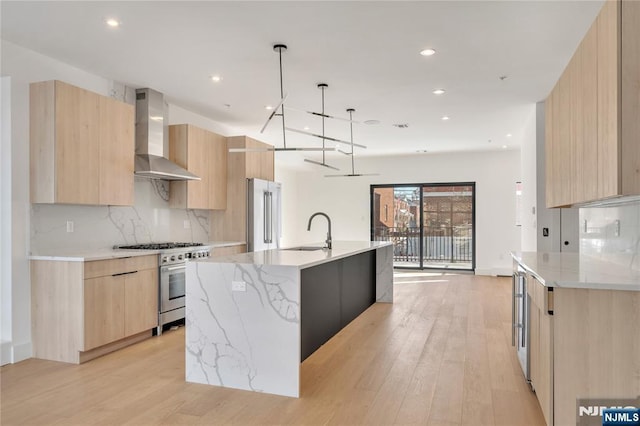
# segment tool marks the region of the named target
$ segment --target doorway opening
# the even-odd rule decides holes
[[[463,183],[436,183],[371,185],[371,240],[376,241],[391,241],[394,246],[394,268],[454,270],[475,271],[475,182],[465,182]]]

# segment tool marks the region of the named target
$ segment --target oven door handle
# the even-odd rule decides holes
[[[180,265],[182,266],[167,267],[163,270],[169,271],[173,271],[183,269],[187,268],[186,267],[186,265]]]

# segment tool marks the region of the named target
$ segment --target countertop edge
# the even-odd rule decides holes
[[[622,282],[603,282],[599,280],[580,281],[574,280],[560,280],[554,277],[544,277],[545,274],[535,270],[523,259],[523,253],[538,254],[538,252],[511,252],[512,259],[529,273],[530,273],[543,285],[550,288],[565,289],[605,290],[626,291],[640,291],[640,282],[636,285]],[[609,262],[585,256],[583,257],[594,263],[601,263],[611,268],[620,268],[620,266],[613,263],[609,264]],[[551,256],[562,256],[562,253],[542,253]],[[572,253],[578,260],[584,256],[577,253]]]
[[[36,260],[78,262],[106,260],[121,258],[159,254],[161,250],[111,250],[106,248],[104,249],[87,250],[86,253],[55,255],[57,254],[33,254],[28,256],[28,260]],[[235,241],[229,241],[215,242],[211,242],[203,243],[203,247],[217,248],[243,245],[247,242]],[[55,248],[50,251],[55,253]]]

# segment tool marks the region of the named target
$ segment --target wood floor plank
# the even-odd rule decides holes
[[[394,304],[375,304],[307,359],[301,366],[301,398],[297,399],[208,386],[185,382],[184,327],[80,365],[71,365],[33,359],[0,368],[1,425],[149,425],[172,424],[206,425],[229,424],[310,424],[355,425],[359,424],[442,425],[543,425],[544,421],[535,397],[524,381],[514,350],[510,345],[510,300],[511,284],[510,279],[467,275],[429,275],[421,282],[413,276],[397,280],[394,290]]]

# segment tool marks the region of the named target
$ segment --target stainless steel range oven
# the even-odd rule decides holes
[[[209,257],[211,248],[200,243],[156,243],[129,246],[118,246],[117,249],[138,250],[160,250],[159,257],[159,308],[157,333],[161,334],[164,325],[185,318],[186,260]]]

